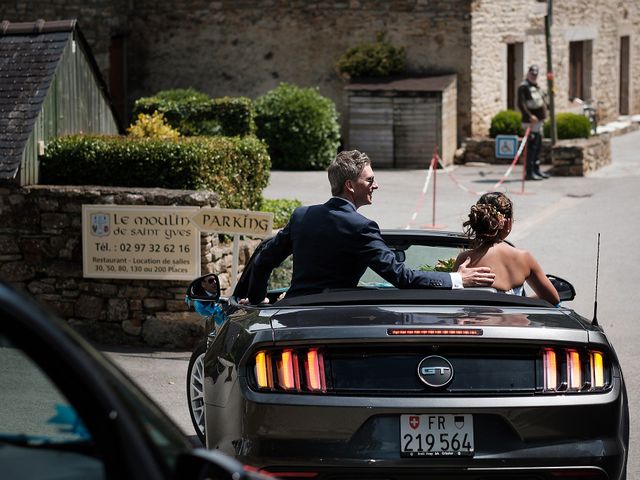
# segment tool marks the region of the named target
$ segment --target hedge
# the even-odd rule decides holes
[[[222,207],[245,209],[255,209],[260,205],[262,190],[269,184],[270,160],[265,144],[253,136],[237,137],[198,137],[167,140],[110,136],[96,136],[74,135],[54,139],[47,147],[45,154],[41,160],[41,183],[64,185],[93,185],[182,189],[196,190],[207,189],[219,193]]]
[[[256,100],[256,113],[257,135],[267,143],[274,168],[295,170],[316,169],[325,169],[336,155],[339,145],[340,131],[335,104],[329,99],[320,95],[316,88],[302,88],[284,83]]]
[[[498,135],[516,135],[521,136],[523,135],[522,124],[522,118],[521,113],[514,110],[504,110],[499,112],[492,118],[489,133],[490,137],[494,138]]]
[[[270,212],[274,214],[273,224],[273,228],[282,228],[287,224],[294,210],[302,205],[301,201],[294,199],[263,199],[259,208],[260,211]]]
[[[203,93],[192,89],[176,89],[161,91],[150,97],[142,97],[134,102],[133,114],[136,118],[140,113],[151,114],[156,111],[162,113],[169,124],[183,135],[187,136],[208,135],[222,135],[229,136],[255,134],[254,110],[252,101],[244,97],[225,97],[214,99]]]
[[[556,114],[557,139],[589,138],[591,135],[591,124],[588,118],[583,115],[568,112]],[[550,122],[548,119],[544,124],[544,134],[548,139],[550,136]]]

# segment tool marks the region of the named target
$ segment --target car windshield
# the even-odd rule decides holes
[[[422,271],[440,271],[447,272],[452,271],[457,255],[461,252],[460,248],[445,246],[412,245],[405,249],[394,249],[396,256],[405,257],[404,262],[406,266],[412,269]],[[383,288],[392,288],[393,286],[368,267],[359,282],[359,286]]]
[[[452,271],[456,258],[466,245],[466,241],[462,239],[458,242],[447,242],[451,244],[442,245],[442,241],[437,238],[405,238],[398,235],[386,237],[387,242],[399,261],[403,261],[406,266],[414,270],[427,271],[440,271],[447,272]],[[290,284],[293,265],[292,257],[290,255],[278,268],[274,269],[269,279],[268,290],[273,291],[286,291]],[[394,287],[368,267],[357,285],[363,287],[386,288]]]

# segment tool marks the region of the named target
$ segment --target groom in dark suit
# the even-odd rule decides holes
[[[293,253],[293,277],[287,296],[317,293],[327,289],[354,288],[367,267],[398,288],[462,288],[466,286],[491,286],[495,276],[488,267],[468,268],[469,259],[454,273],[414,271],[396,260],[395,256],[383,240],[378,225],[357,212],[358,207],[371,204],[374,191],[378,188],[369,159],[365,153],[356,150],[340,152],[328,168],[328,175],[333,197],[324,204],[297,208],[284,228],[266,244],[255,259],[251,274],[248,297],[250,303],[260,303],[265,298],[268,278],[272,270]]]

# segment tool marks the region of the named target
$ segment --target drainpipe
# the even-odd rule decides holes
[[[553,4],[553,0],[547,0],[547,14],[545,18],[545,35],[546,43],[547,65],[547,86],[549,98],[549,108],[552,145],[555,145],[557,141],[557,130],[555,113],[554,90],[554,79],[552,57],[552,37],[551,33]]]

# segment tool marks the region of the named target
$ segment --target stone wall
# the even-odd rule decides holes
[[[495,139],[483,137],[475,137],[466,139],[461,148],[456,153],[454,160],[454,164],[463,164],[475,162],[480,162],[496,164],[510,164],[514,159],[502,158],[495,157]],[[551,141],[547,139],[543,139],[542,146],[538,157],[540,164],[551,164]]]
[[[408,69],[415,74],[458,74],[458,125],[460,138],[469,134],[470,75],[470,0],[305,0],[177,0],[170,2],[151,0],[71,0],[64,2],[41,0],[17,0],[15,8],[0,5],[0,15],[11,21],[31,21],[41,17],[48,20],[75,17],[93,49],[99,64],[108,80],[108,57],[110,37],[125,30],[127,43],[128,98],[130,106],[135,99],[167,88],[192,87],[217,97],[226,95],[256,98],[284,82],[306,87],[318,86],[321,94],[335,101],[342,118],[346,118],[342,81],[335,72],[334,65],[338,57],[349,48],[359,43],[375,41],[376,32],[385,31],[393,44],[406,46]]]
[[[552,164],[550,173],[555,176],[584,176],[602,167],[610,164],[612,160],[609,134],[600,134],[587,139],[560,140],[552,147],[550,140],[544,138],[539,158],[541,164],[545,165]],[[512,160],[495,157],[495,140],[488,138],[469,138],[456,153],[453,163],[462,164],[474,162],[481,162],[495,164],[510,164]],[[522,166],[522,159],[518,163]]]
[[[189,282],[178,281],[106,279],[83,278],[82,255],[81,206],[85,204],[218,206],[218,197],[214,192],[153,189],[133,189],[109,187],[66,187],[35,186],[19,188],[0,187],[0,278],[22,289],[63,318],[88,338],[103,344],[142,344],[154,346],[189,348],[202,338],[205,329],[199,315],[189,311],[184,301],[185,292]],[[214,272],[219,274],[224,295],[230,294],[231,244],[220,244],[217,234],[201,234],[202,273]],[[258,241],[246,241],[241,244],[239,263],[242,269]]]
[[[604,166],[611,164],[612,159],[611,155],[610,138],[609,134],[604,134],[585,139],[561,140],[553,147],[552,154],[552,162],[553,166],[551,173],[555,176],[584,176]]]
[[[580,114],[580,109],[569,100],[569,42],[591,40],[593,45],[592,60],[592,98],[601,102],[600,109],[601,123],[615,120],[619,114],[619,75],[620,37],[626,35],[631,36],[630,112],[640,112],[640,48],[634,48],[640,35],[640,2],[571,0],[554,3],[552,35],[552,51],[554,68],[556,112],[573,111]],[[540,65],[539,82],[546,91],[546,53],[544,23],[547,2],[535,2],[527,0],[493,1],[473,1],[472,14],[471,119],[473,136],[482,136],[488,133],[491,117],[507,106],[507,47],[509,43],[522,42],[524,46],[524,69],[533,62]]]
[[[171,2],[114,0],[17,0],[0,4],[0,18],[12,21],[32,21],[38,18],[48,19],[77,18],[105,76],[109,78],[109,50],[113,37],[125,36],[126,46],[129,106],[137,98],[167,88],[194,87],[213,96],[240,95],[256,98],[283,82],[319,87],[321,93],[335,101],[344,120],[346,116],[342,82],[334,72],[334,61],[349,47],[374,40],[376,32],[385,31],[393,44],[406,46],[409,71],[415,74],[458,74],[458,141],[470,136],[486,136],[491,116],[506,107],[507,45],[516,41],[524,43],[524,66],[535,62],[541,66],[540,79],[545,87],[546,61],[544,30],[545,2],[530,0],[305,0],[176,0]],[[613,0],[568,0],[554,3],[553,47],[557,111],[572,110],[568,97],[569,41],[589,39],[593,40],[593,98],[602,101],[603,122],[615,118],[618,111],[619,36],[631,35],[631,113],[640,113],[640,50],[637,46],[640,35],[640,2]]]

